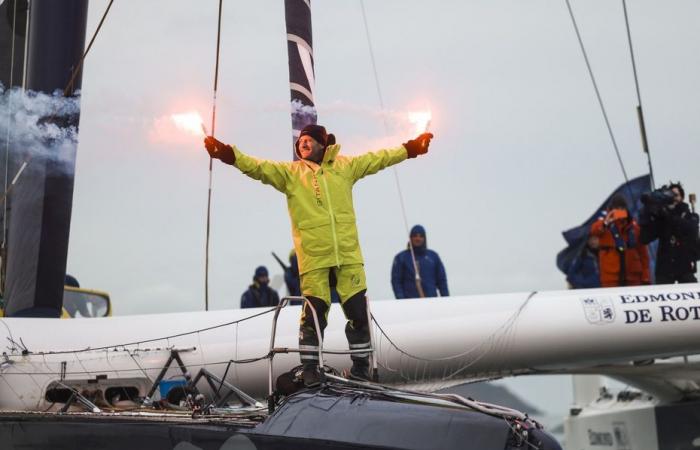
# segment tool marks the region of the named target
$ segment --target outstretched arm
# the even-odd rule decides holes
[[[223,163],[235,166],[246,175],[252,178],[272,186],[280,192],[286,193],[286,188],[289,177],[289,163],[257,159],[242,152],[234,146],[228,145],[210,136],[204,139],[205,147],[209,154],[212,158],[221,160]]]
[[[270,185],[282,193],[286,193],[287,184],[290,178],[289,163],[266,160],[259,159],[245,154],[233,145],[233,150],[235,157],[235,162],[233,165],[238,168],[241,172],[251,178],[261,181],[262,183]]]
[[[403,161],[408,158],[414,158],[419,155],[427,153],[429,144],[433,136],[431,133],[423,133],[414,140],[410,140],[397,148],[366,153],[362,155],[352,158],[351,163],[353,179],[356,181],[368,175],[374,174],[385,168]]]
[[[352,158],[351,165],[353,180],[356,181],[366,176],[374,174],[390,166],[398,163],[404,161],[407,157],[406,149],[402,146],[397,148],[381,150],[373,152],[369,152]]]

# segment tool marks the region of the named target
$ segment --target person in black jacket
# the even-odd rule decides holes
[[[642,198],[645,205],[640,215],[641,234],[640,238],[643,244],[659,239],[658,252],[656,262],[656,284],[691,283],[697,282],[696,273],[699,254],[698,228],[699,222],[698,214],[691,212],[688,204],[684,202],[685,194],[682,186],[680,182],[669,184]]]
[[[586,245],[579,254],[572,262],[567,272],[567,281],[572,289],[583,289],[596,288],[601,287],[599,263],[599,237],[592,235],[588,237]]]
[[[241,308],[250,308],[274,306],[279,305],[279,297],[277,292],[273,289],[269,287],[269,279],[268,272],[265,266],[260,266],[256,268],[253,279],[253,283],[249,286],[248,290],[244,292],[241,298]]]

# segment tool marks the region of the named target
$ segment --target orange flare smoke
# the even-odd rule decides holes
[[[173,114],[170,116],[173,122],[178,128],[191,134],[199,136],[207,134],[201,115],[195,111],[192,111],[180,114]]]

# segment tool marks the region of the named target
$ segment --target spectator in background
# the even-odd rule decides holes
[[[293,296],[301,296],[299,273],[297,257],[294,249],[291,249],[289,256],[289,266],[283,266],[284,270],[284,278],[288,293],[288,295]]]
[[[420,225],[415,225],[411,230],[409,235],[410,243],[408,248],[395,256],[392,267],[391,282],[396,299],[427,297],[437,297],[439,292],[440,296],[449,296],[445,269],[439,255],[434,251],[428,249],[425,229]],[[420,276],[420,285],[422,289],[422,294],[419,290],[416,275],[415,267],[417,265]],[[411,251],[411,245],[415,256],[415,265]]]
[[[253,283],[249,286],[248,290],[244,292],[241,298],[241,308],[252,308],[274,306],[279,305],[279,297],[277,292],[273,289],[269,287],[269,277],[268,272],[265,266],[260,266],[256,268],[253,279]]]
[[[567,273],[567,281],[572,289],[579,289],[596,288],[600,287],[599,255],[598,254],[600,241],[598,236],[589,235],[586,244],[578,256],[572,262]]]
[[[666,185],[642,198],[644,205],[640,216],[641,232],[641,242],[647,244],[657,239],[659,240],[655,274],[657,284],[694,283],[698,280],[695,275],[697,268],[697,261],[700,257],[700,243],[698,237],[699,219],[698,214],[691,210],[688,204],[684,202],[685,192],[680,182]]]
[[[599,253],[600,283],[602,287],[629,286],[650,284],[649,267],[649,260],[647,248],[640,240],[640,227],[630,214],[624,196],[616,195],[611,201],[607,211],[602,211],[600,218],[592,224],[590,234],[599,238]]]

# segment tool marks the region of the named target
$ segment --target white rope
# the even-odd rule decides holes
[[[423,383],[429,378],[425,374],[430,364],[436,362],[460,361],[461,359],[468,358],[464,363],[448,371],[448,366],[443,366],[443,373],[439,381],[447,381],[455,379],[477,363],[488,354],[504,354],[515,337],[515,326],[523,311],[538,291],[533,291],[528,296],[512,315],[507,318],[502,324],[481,342],[474,345],[459,354],[436,358],[426,358],[411,354],[404,350],[394,343],[373,316],[372,320],[379,330],[379,337],[385,337],[389,344],[382,367],[389,372],[396,373],[406,382],[414,383],[418,382]],[[411,369],[410,365],[414,360],[416,365],[416,374],[421,363],[424,367],[424,376],[420,379],[416,376],[412,377],[406,374]],[[398,368],[391,368],[388,363],[388,355],[392,348],[399,353]],[[380,346],[378,359],[384,352]]]

